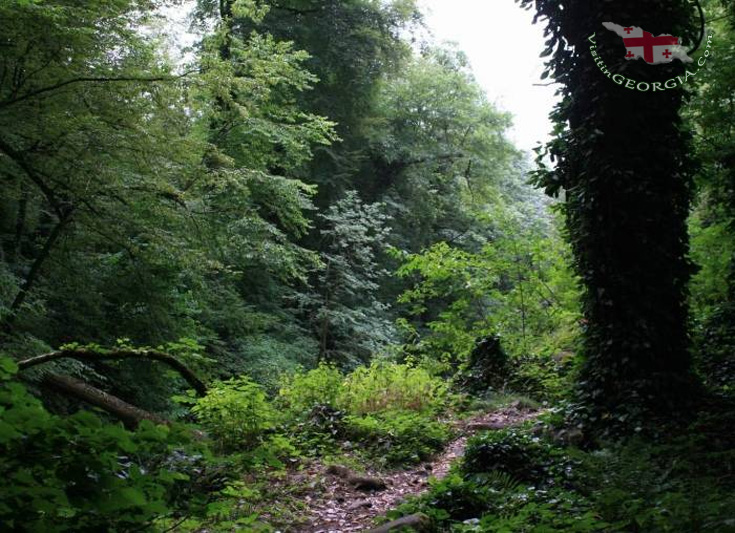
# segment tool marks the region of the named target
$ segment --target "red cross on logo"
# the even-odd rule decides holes
[[[626,27],[625,29],[624,27],[624,31],[626,31],[629,36],[631,32],[632,32],[634,28],[630,27]]]
[[[677,44],[679,39],[669,36],[654,37],[651,33],[644,31],[643,33],[643,37],[635,38],[624,38],[624,44],[626,48],[637,47],[643,47],[644,51],[644,60],[648,63],[653,63],[654,57],[653,47],[656,46]]]
[[[669,59],[669,58],[672,54],[667,48],[663,53],[663,55],[667,58],[665,59]]]
[[[632,51],[628,51],[628,54],[624,57],[628,58],[632,58],[635,57],[635,54],[632,53]]]

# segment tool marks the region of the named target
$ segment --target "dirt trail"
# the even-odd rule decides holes
[[[392,472],[388,473],[368,472],[369,475],[382,479],[387,485],[386,490],[375,492],[363,492],[355,489],[342,479],[328,474],[324,468],[314,470],[310,475],[317,476],[323,481],[324,491],[315,496],[306,495],[304,502],[309,513],[304,523],[287,531],[310,533],[348,533],[368,530],[372,527],[374,518],[396,507],[409,496],[419,495],[428,490],[428,477],[440,479],[446,476],[453,461],[463,455],[468,437],[478,431],[490,429],[499,429],[518,424],[538,416],[539,411],[525,410],[512,406],[462,422],[458,427],[461,436],[450,443],[442,453],[429,462],[421,464],[410,470]]]

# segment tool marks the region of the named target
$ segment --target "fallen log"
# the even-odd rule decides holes
[[[148,420],[156,424],[170,425],[170,421],[160,416],[132,405],[117,397],[75,378],[53,374],[48,374],[44,378],[42,383],[57,391],[74,397],[107,412],[122,421],[128,429],[134,429],[144,420]]]

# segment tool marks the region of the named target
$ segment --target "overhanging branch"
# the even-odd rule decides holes
[[[206,385],[185,365],[174,357],[166,353],[153,350],[115,350],[100,352],[82,348],[61,350],[41,355],[20,361],[18,365],[21,370],[52,361],[65,358],[69,358],[87,362],[92,362],[106,360],[138,359],[159,361],[176,370],[196,392],[198,396],[204,396],[207,391]]]

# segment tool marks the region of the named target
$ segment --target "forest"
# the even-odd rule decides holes
[[[431,36],[418,0],[0,0],[0,530],[24,532],[529,532],[735,532],[735,4],[728,0],[496,0],[530,12],[545,38],[543,83],[557,88],[551,140],[528,153],[510,140],[513,117],[490,100],[461,48]],[[622,42],[602,25],[610,20],[681,38],[694,63],[626,61]],[[604,68],[647,85],[679,77],[687,82],[661,92],[633,90],[608,78]]]

